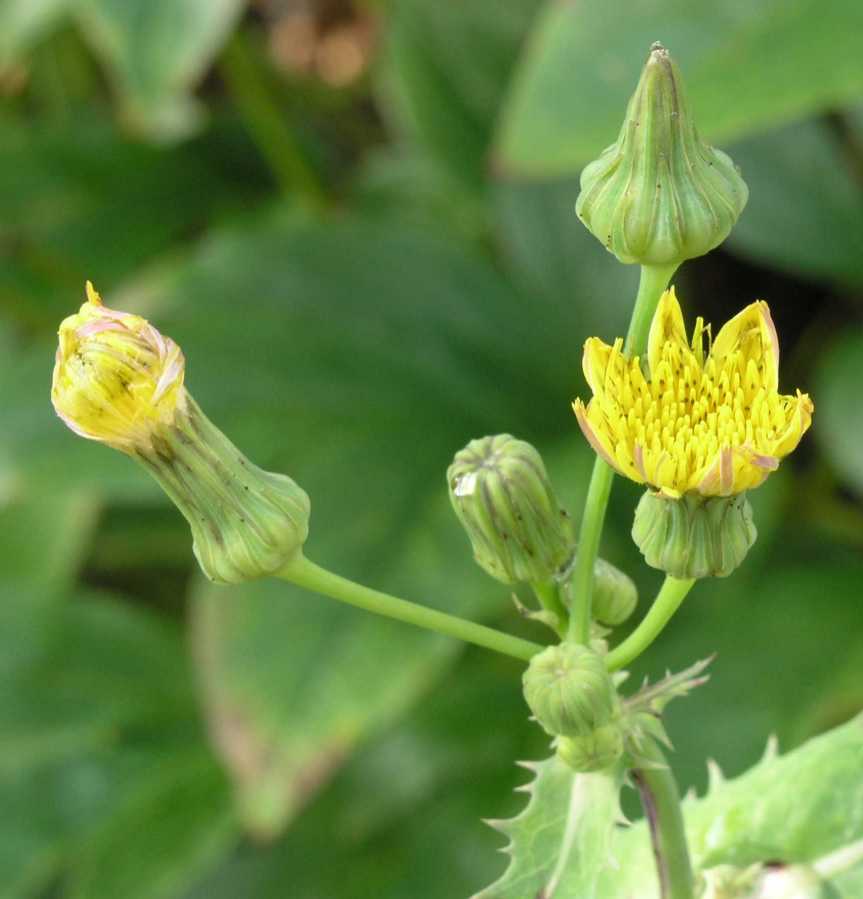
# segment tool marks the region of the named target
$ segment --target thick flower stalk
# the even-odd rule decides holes
[[[51,395],[56,412],[77,435],[104,443],[137,459],[157,480],[190,524],[196,556],[206,576],[219,583],[232,583],[274,573],[298,556],[308,533],[309,501],[305,492],[288,477],[262,470],[252,463],[207,419],[184,386],[184,357],[179,347],[140,316],[107,308],[88,281],[87,303],[61,323]]]
[[[735,495],[760,485],[798,443],[812,422],[813,402],[798,390],[793,397],[778,393],[779,346],[767,303],[760,301],[751,304],[723,326],[705,355],[703,337],[711,331],[698,317],[690,344],[674,289],[664,292],[653,319],[648,340],[647,371],[638,357],[627,359],[619,339],[611,347],[596,337],[586,341],[583,362],[585,375],[594,396],[587,406],[579,399],[573,404],[580,427],[593,448],[617,472],[638,483],[647,484],[663,496],[675,499],[690,491],[706,497]]]

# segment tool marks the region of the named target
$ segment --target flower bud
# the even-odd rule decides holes
[[[590,737],[599,729],[612,722],[619,715],[620,703],[614,685],[601,656],[593,650],[580,644],[564,643],[544,649],[532,658],[523,676],[523,684],[526,701],[537,721],[551,736]]]
[[[530,444],[505,434],[473,440],[456,455],[447,472],[450,499],[455,512],[469,536],[476,561],[493,577],[507,584],[522,582],[539,583],[550,581],[570,560],[575,543],[574,530],[571,520],[556,498],[540,455]]]
[[[653,44],[617,140],[583,170],[576,212],[586,226],[621,262],[648,265],[672,265],[704,254],[719,245],[728,235],[747,202],[748,190],[731,158],[701,141],[691,117],[679,72],[668,52],[660,44]]]
[[[605,770],[611,767],[623,756],[624,744],[622,729],[618,723],[611,723],[595,730],[587,736],[560,738],[557,745],[557,754],[570,768],[579,773],[589,773]]]
[[[58,415],[75,433],[121,450],[139,461],[157,480],[190,524],[195,555],[206,576],[218,583],[234,583],[274,573],[298,555],[308,534],[309,498],[291,478],[262,470],[249,461],[204,415],[184,386],[184,359],[179,347],[140,317],[106,308],[88,281],[88,302],[61,324],[51,397]]]
[[[592,603],[592,615],[599,623],[608,627],[615,627],[621,625],[629,618],[636,608],[638,596],[637,589],[632,579],[613,565],[602,558],[597,558],[594,565],[594,589]]]
[[[706,497],[689,492],[676,500],[647,490],[636,508],[632,536],[648,564],[680,579],[728,576],[740,565],[758,536],[752,518],[752,510],[745,494]]]

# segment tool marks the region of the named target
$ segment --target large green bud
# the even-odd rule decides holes
[[[476,561],[492,576],[506,584],[522,582],[543,583],[552,580],[569,562],[575,545],[574,528],[571,520],[556,498],[541,457],[534,446],[506,434],[475,439],[456,455],[447,472],[450,499],[455,512],[468,534]]]
[[[539,724],[552,736],[571,737],[591,737],[599,729],[614,722],[620,715],[620,702],[611,678],[600,655],[586,646],[569,642],[549,647],[533,656],[523,676],[524,694],[528,705]]]
[[[748,200],[748,190],[731,158],[706,144],[700,137],[692,119],[679,71],[665,47],[653,44],[617,140],[583,170],[576,212],[585,225],[621,262],[648,265],[671,265],[708,253],[726,238]]]
[[[288,476],[263,470],[251,462],[204,414],[189,394],[185,392],[171,421],[153,427],[148,444],[135,447],[132,453],[154,476],[189,523],[192,532],[194,553],[205,575],[215,583],[231,584],[273,574],[299,555],[308,534],[310,503],[307,494]]]
[[[671,499],[647,490],[636,508],[632,534],[648,565],[680,579],[728,576],[740,565],[758,536],[752,517],[752,510],[744,493],[726,497],[717,496],[707,497],[692,493],[685,494],[679,499]]]

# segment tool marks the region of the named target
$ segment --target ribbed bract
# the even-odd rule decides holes
[[[571,558],[575,543],[573,523],[557,500],[541,457],[534,447],[507,434],[475,439],[456,455],[447,472],[447,478],[451,503],[471,542],[475,559],[490,575],[507,584],[522,582],[548,582],[556,576]]]
[[[669,265],[705,254],[726,238],[748,201],[748,189],[732,160],[724,153],[711,147],[699,137],[689,111],[679,72],[668,52],[658,43],[652,47],[616,142],[583,169],[576,211],[583,223],[621,262],[648,265]]]
[[[192,530],[194,554],[206,576],[216,583],[236,583],[275,573],[299,553],[308,535],[310,504],[307,494],[288,476],[263,470],[248,460],[242,453],[203,413],[189,394],[183,391],[174,419],[170,424],[152,428],[149,446],[139,447],[133,454],[153,475],[187,520]]]
[[[697,494],[686,493],[679,499],[670,499],[647,490],[636,508],[632,534],[648,565],[681,579],[728,576],[740,565],[758,536],[752,517],[752,510],[745,493],[726,497],[703,497]]]

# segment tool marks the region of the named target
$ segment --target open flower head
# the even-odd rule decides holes
[[[89,280],[86,287],[87,299],[77,314],[68,317],[61,323],[51,394],[56,413],[73,431],[83,437],[100,441],[127,452],[149,445],[154,426],[172,422],[178,404],[184,404],[184,357],[176,343],[161,334],[142,317],[105,307]]]
[[[573,404],[580,427],[595,451],[618,472],[672,499],[690,491],[705,496],[731,496],[758,486],[797,445],[810,424],[814,406],[809,396],[798,391],[793,397],[778,393],[779,342],[766,302],[753,302],[723,326],[710,346],[711,329],[698,317],[690,344],[679,304],[673,288],[662,295],[650,328],[646,368],[641,359],[624,356],[622,339],[609,346],[596,337],[586,341],[582,366],[594,397],[586,407],[579,399]]]

